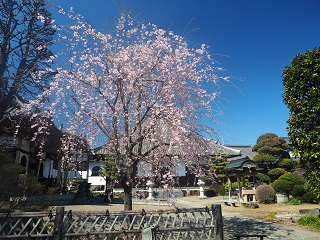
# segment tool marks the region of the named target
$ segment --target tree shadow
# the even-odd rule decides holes
[[[268,239],[290,239],[290,236],[294,236],[294,230],[286,228],[278,224],[263,221],[252,218],[245,217],[239,216],[235,216],[231,217],[223,217],[224,225],[224,236],[226,240],[230,239],[236,239],[232,236],[235,234],[263,234],[268,236]]]

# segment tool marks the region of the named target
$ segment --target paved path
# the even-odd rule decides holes
[[[233,233],[238,233],[255,234],[253,233],[265,234],[269,237],[264,240],[274,239],[272,240],[320,240],[320,233],[318,232],[308,231],[293,227],[259,220],[241,215],[240,214],[223,211],[224,227],[224,234],[225,240],[233,240]],[[123,204],[115,204],[107,205],[101,200],[97,199],[90,205],[76,205],[64,206],[67,211],[71,209],[74,211],[104,211],[107,209],[110,211],[123,211]],[[186,197],[182,198],[178,198],[175,202],[175,205],[179,208],[189,208],[204,207],[218,202],[212,198],[204,199],[199,199],[196,197]],[[170,208],[164,204],[146,202],[136,201],[134,205],[134,210],[138,210],[143,209],[147,211],[150,210],[163,209]],[[255,240],[256,238],[249,238]]]
[[[235,238],[231,237],[236,233],[255,234],[264,234],[268,236],[267,240],[271,239],[278,240],[320,240],[320,232],[307,231],[302,229],[283,225],[264,221],[240,215],[240,214],[223,211],[224,229],[224,234],[225,240],[230,240]],[[190,197],[185,197],[187,198],[177,199],[176,204],[179,207],[204,207],[213,203],[211,199],[202,199],[202,200]],[[257,238],[249,238],[252,239],[259,239]]]

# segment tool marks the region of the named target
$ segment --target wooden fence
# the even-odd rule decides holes
[[[124,239],[142,240],[142,230],[150,226],[155,226],[155,231],[152,240],[157,239],[163,240],[194,239],[210,239],[223,240],[223,223],[222,218],[221,205],[212,205],[211,208],[198,208],[169,210],[147,211],[110,212],[107,210],[104,212],[79,212],[65,211],[64,207],[56,207],[55,211],[32,213],[0,213],[0,239],[96,239],[117,240]]]

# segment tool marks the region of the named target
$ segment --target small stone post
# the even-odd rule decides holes
[[[200,196],[197,198],[206,198],[206,196],[204,194],[204,190],[205,182],[200,179],[199,179],[197,184],[200,186],[200,190],[199,188],[200,192]]]
[[[147,199],[150,200],[154,200],[153,192],[153,188],[154,184],[151,180],[148,180],[146,184],[148,188],[148,195]]]

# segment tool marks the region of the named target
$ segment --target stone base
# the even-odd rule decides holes
[[[206,199],[208,197],[206,196],[198,196],[199,199]]]

